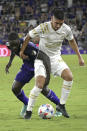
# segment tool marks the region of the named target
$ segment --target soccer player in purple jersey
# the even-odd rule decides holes
[[[20,115],[23,116],[24,116],[24,114],[27,108],[29,98],[28,100],[28,98],[25,94],[22,88],[23,88],[26,83],[30,82],[30,81],[34,76],[34,61],[37,55],[38,51],[38,47],[34,44],[31,42],[29,42],[29,43],[25,50],[24,54],[28,56],[27,58],[23,60],[23,65],[22,63],[21,69],[17,74],[13,83],[12,87],[12,91],[17,98],[18,99],[24,103],[24,105],[21,111]],[[9,73],[9,69],[11,66],[13,60],[15,56],[16,55],[20,57],[19,54],[20,50],[24,40],[23,39],[19,39],[18,34],[14,32],[11,32],[8,37],[7,47],[11,50],[11,54],[8,64],[7,64],[5,69],[6,73]],[[47,84],[46,87],[43,88],[42,93],[42,94],[55,104],[58,105],[60,101],[59,99],[53,91],[47,87]],[[63,115],[59,112],[58,111],[56,115]]]

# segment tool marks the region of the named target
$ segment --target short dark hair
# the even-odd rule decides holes
[[[52,15],[56,18],[62,20],[64,20],[64,13],[63,9],[59,8],[54,8],[52,12]]]
[[[8,35],[8,38],[9,46],[18,46],[19,40],[19,38],[18,33],[14,32],[10,32]]]
[[[18,40],[19,38],[18,34],[15,32],[10,32],[8,35],[8,41],[14,40]]]

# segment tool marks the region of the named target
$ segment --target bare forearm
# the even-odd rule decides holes
[[[15,54],[13,53],[12,52],[8,63],[11,64],[12,64],[13,58],[14,60]]]
[[[78,57],[80,57],[81,56],[76,42],[74,39],[71,41],[69,41],[69,43],[72,49],[74,50]]]
[[[28,44],[30,40],[30,37],[28,36],[26,37],[21,49],[21,52],[25,52],[24,51]]]
[[[31,38],[28,36],[26,37],[21,49],[19,55],[20,53],[20,58],[24,59],[28,59],[28,55],[27,57],[24,53],[24,49],[25,50]]]
[[[84,60],[80,54],[78,47],[75,40],[74,39],[70,41],[69,42],[69,43],[72,49],[74,50],[78,57],[79,63],[80,66],[84,66]]]
[[[13,52],[10,57],[9,61],[5,68],[6,73],[9,73],[9,69],[11,66],[13,60],[15,56],[15,54]]]

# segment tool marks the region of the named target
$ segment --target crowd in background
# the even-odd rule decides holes
[[[83,29],[86,30],[84,27],[87,21],[87,0],[51,0],[0,0],[0,44],[5,44],[5,40],[6,42],[8,38],[8,33],[12,31],[14,31],[18,32],[20,37],[22,37],[30,30],[39,24],[46,21],[50,20],[52,14],[51,13],[53,8],[57,7],[61,7],[64,10],[65,14],[65,22],[69,25],[71,26],[73,33],[77,41],[80,37],[80,41],[84,39],[83,37],[84,37]],[[85,27],[87,28],[86,25]]]

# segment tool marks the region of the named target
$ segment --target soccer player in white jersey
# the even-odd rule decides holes
[[[50,59],[51,67],[51,73],[56,76],[59,76],[64,80],[61,92],[60,104],[56,107],[57,110],[62,112],[62,113],[65,117],[69,118],[69,116],[65,108],[65,105],[68,97],[70,93],[72,87],[73,79],[72,73],[67,65],[63,60],[61,56],[61,49],[62,43],[65,38],[69,41],[69,44],[73,50],[74,50],[77,55],[80,67],[84,65],[84,61],[80,53],[73,35],[71,30],[69,26],[64,23],[64,13],[62,9],[59,9],[57,8],[53,10],[53,14],[51,18],[51,21],[43,23],[38,26],[29,32],[26,37],[25,41],[20,52],[20,56],[21,58],[25,58],[28,57],[24,55],[24,51],[27,45],[31,38],[38,36],[40,37],[39,48],[40,50],[48,55]],[[31,90],[29,98],[29,101],[26,113],[24,117],[26,119],[30,119],[32,114],[32,109],[35,103],[36,99],[42,90],[43,87],[46,79],[46,70],[43,64],[42,60],[40,60],[36,59],[35,62],[35,85],[33,89]]]

